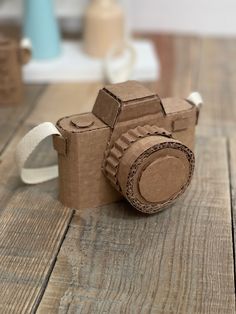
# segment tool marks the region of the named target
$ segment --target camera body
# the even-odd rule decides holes
[[[193,150],[194,146],[195,128],[198,118],[198,108],[191,102],[183,99],[167,98],[161,100],[158,95],[150,91],[135,80],[122,83],[109,85],[100,90],[91,113],[87,113],[63,118],[57,122],[57,127],[62,136],[55,135],[53,139],[54,146],[58,153],[59,171],[59,197],[63,204],[72,208],[81,209],[96,207],[117,201],[125,197],[137,210],[147,213],[154,213],[169,205],[181,195],[187,189],[192,177],[195,163]]]

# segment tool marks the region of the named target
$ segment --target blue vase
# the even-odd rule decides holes
[[[54,9],[53,0],[24,0],[24,37],[30,38],[32,45],[32,54],[34,59],[49,59],[54,58],[60,55],[61,50],[60,39],[60,35],[58,26],[56,18],[54,13]]]

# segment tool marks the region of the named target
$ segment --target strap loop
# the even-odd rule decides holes
[[[198,92],[193,92],[188,96],[187,100],[193,104],[199,109],[200,109],[203,103],[203,100],[200,93]]]
[[[192,104],[196,106],[197,110],[196,124],[198,124],[199,117],[201,108],[203,104],[203,100],[201,94],[198,92],[193,92],[188,96],[187,101],[188,101]]]
[[[31,184],[41,183],[58,177],[58,166],[56,165],[51,166],[47,167],[37,168],[24,168],[26,162],[29,158],[32,153],[41,142],[48,137],[52,135],[57,135],[61,136],[61,135],[57,128],[50,122],[46,122],[37,126],[27,133],[22,139],[19,143],[16,150],[16,159],[20,173],[21,178],[24,183]]]

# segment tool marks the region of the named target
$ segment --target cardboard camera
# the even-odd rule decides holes
[[[192,179],[195,161],[193,152],[195,132],[195,126],[198,120],[199,108],[189,100],[170,98],[163,99],[137,82],[133,81],[111,85],[100,90],[91,113],[88,113],[66,117],[59,120],[56,125],[61,135],[54,135],[53,142],[58,153],[59,171],[59,196],[62,203],[70,207],[80,209],[95,207],[114,202],[124,197],[139,211],[147,213],[155,213],[170,204],[183,194]]]

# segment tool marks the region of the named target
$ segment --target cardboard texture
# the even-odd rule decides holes
[[[8,38],[2,37],[0,39],[0,105],[14,105],[18,104],[22,101],[23,93],[23,89],[22,76],[21,69],[22,65],[28,62],[30,58],[30,51],[27,49],[21,48],[19,44],[13,40]]]
[[[122,9],[115,0],[92,0],[85,13],[84,38],[84,48],[86,53],[94,57],[102,58],[106,56],[109,50],[117,44],[121,44],[124,40],[124,14]]]
[[[147,213],[154,213],[169,205],[181,195],[187,188],[192,178],[195,163],[193,150],[194,144],[195,127],[197,120],[198,110],[194,105],[185,100],[170,98],[161,100],[159,96],[150,91],[137,82],[133,81],[107,86],[100,90],[93,109],[92,113],[62,118],[56,124],[62,136],[54,136],[54,146],[58,152],[59,164],[60,200],[67,206],[79,209],[84,209],[90,207],[96,207],[116,201],[124,197],[138,210]]]

